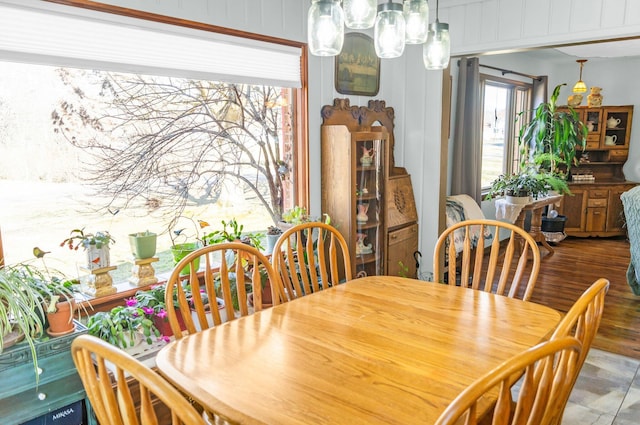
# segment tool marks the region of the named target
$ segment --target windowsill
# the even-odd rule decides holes
[[[76,294],[76,299],[79,304],[79,311],[84,312],[86,309],[86,314],[91,315],[100,311],[109,311],[113,308],[124,304],[126,299],[133,297],[138,291],[147,290],[156,285],[165,284],[173,271],[169,271],[156,274],[158,281],[152,284],[140,286],[135,285],[127,281],[112,284],[116,288],[116,292],[112,294],[98,297],[94,297],[83,293]],[[214,262],[212,269],[215,272],[219,270]],[[269,260],[272,254],[265,254]],[[203,266],[200,267],[199,274],[203,271]]]
[[[171,272],[157,274],[158,282],[148,285],[138,286],[126,281],[112,284],[116,289],[115,293],[99,297],[95,297],[80,293],[76,295],[76,300],[80,302],[79,311],[85,310],[89,316],[100,311],[108,311],[117,306],[124,304],[126,299],[133,297],[137,291],[146,290],[153,286],[166,283]]]

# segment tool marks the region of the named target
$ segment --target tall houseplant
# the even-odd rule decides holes
[[[560,194],[572,194],[565,182],[572,166],[577,164],[576,155],[576,149],[585,149],[588,130],[587,126],[581,122],[578,113],[572,108],[558,110],[557,103],[561,87],[567,84],[560,84],[555,87],[549,102],[540,104],[535,110],[530,122],[522,127],[519,134],[519,144],[521,157],[521,168],[535,169],[539,174],[548,176],[549,181],[560,186],[562,190],[554,189]],[[553,219],[543,216],[542,231],[563,231],[565,217],[561,216],[554,217]],[[551,227],[551,221],[556,223]]]
[[[520,129],[519,140],[521,168],[525,169],[534,166],[540,170],[562,177],[566,176],[572,166],[576,164],[576,149],[585,149],[588,129],[580,120],[578,114],[573,108],[569,107],[567,111],[558,109],[557,102],[561,87],[567,84],[560,84],[555,87],[549,102],[543,103],[536,107],[530,121]],[[520,114],[521,119],[524,114]]]

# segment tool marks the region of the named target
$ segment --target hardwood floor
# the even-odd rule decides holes
[[[570,237],[554,246],[555,254],[549,257],[545,249],[541,248],[543,256],[540,273],[531,301],[547,305],[565,313],[579,297],[597,278],[604,277],[610,280],[610,287],[606,297],[604,314],[593,347],[610,352],[640,359],[640,297],[633,294],[626,280],[626,272],[630,258],[628,241],[624,238],[574,238]]]

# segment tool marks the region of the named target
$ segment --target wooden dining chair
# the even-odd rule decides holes
[[[555,339],[562,338],[566,336],[573,336],[581,342],[582,348],[574,375],[571,377],[570,388],[570,392],[574,386],[591,346],[599,327],[604,309],[605,296],[608,291],[610,283],[607,279],[600,278],[591,285],[580,297],[573,305],[560,322],[550,339]],[[558,415],[555,419],[554,424],[560,424],[569,396],[568,394]]]
[[[439,237],[436,243],[433,260],[434,277],[436,281],[444,282],[444,272],[441,261],[443,255],[447,262],[447,283],[486,291],[527,301],[531,298],[540,268],[540,252],[536,242],[526,231],[519,227],[506,222],[486,219],[474,219],[459,222],[447,228]]]
[[[281,280],[288,300],[294,299],[352,279],[352,265],[347,242],[334,226],[320,222],[305,222],[286,229],[275,244],[271,259],[273,267],[279,275]]]
[[[240,242],[227,242],[203,247],[189,254],[177,263],[168,280],[165,295],[166,312],[175,338],[180,339],[183,335],[177,315],[181,314],[187,334],[191,334],[260,310],[267,305],[275,305],[286,300],[280,279],[273,269],[267,257],[254,247]]]
[[[170,412],[172,425],[202,425],[207,424],[200,414],[177,389],[155,372],[124,351],[96,337],[81,334],[72,341],[71,351],[73,359],[96,417],[101,424],[122,425],[134,424],[147,425],[157,424],[162,419],[156,409],[159,399]],[[134,379],[140,384],[134,391],[127,383],[128,376]]]
[[[580,342],[575,337],[565,337],[541,343],[511,358],[475,381],[459,394],[447,407],[434,425],[451,425],[455,424],[474,425],[479,423],[496,425],[523,424],[550,425],[562,406],[562,401],[567,393],[571,391],[567,383],[575,371],[581,348]],[[512,389],[513,376],[522,376],[520,384]],[[516,391],[516,396],[512,398],[512,391]]]

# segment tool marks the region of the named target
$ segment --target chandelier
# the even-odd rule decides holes
[[[377,0],[313,0],[308,13],[308,43],[311,54],[319,56],[335,56],[341,52],[344,39],[344,28],[355,29],[366,29],[374,27],[374,43],[377,56],[381,58],[395,58],[403,55],[405,44],[423,44],[423,56],[425,67],[430,70],[443,69],[448,66],[450,53],[450,44],[448,24],[438,22],[438,0],[436,0],[436,20],[432,25],[428,24],[429,12],[427,0],[404,0],[403,4],[393,2],[393,0],[377,5]]]

